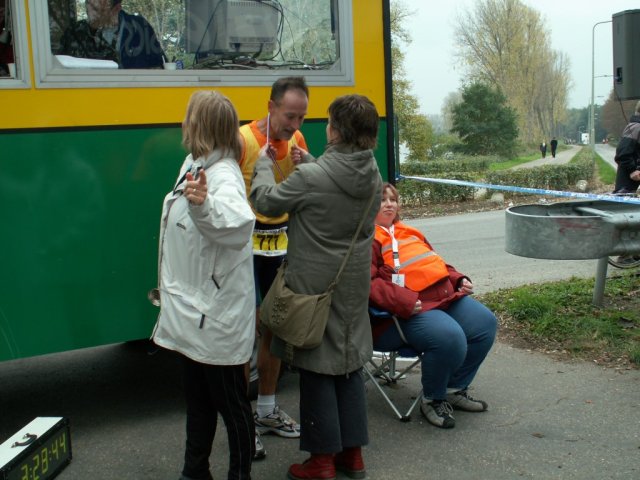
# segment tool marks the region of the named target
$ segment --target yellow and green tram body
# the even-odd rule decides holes
[[[24,1],[26,51],[23,55],[26,87],[4,88],[0,78],[0,215],[3,225],[0,241],[2,272],[0,276],[0,361],[150,337],[159,310],[147,301],[147,291],[156,286],[159,223],[162,199],[173,186],[178,169],[186,154],[181,145],[181,123],[189,96],[198,88],[216,88],[232,100],[243,123],[265,116],[271,83],[255,84],[210,83],[186,85],[104,86],[42,85],[37,78],[37,44],[32,39],[36,25],[30,17],[31,0],[14,0],[14,4]],[[310,81],[310,107],[302,130],[312,153],[320,153],[324,147],[327,109],[334,97],[354,92],[372,98],[380,114],[380,133],[376,155],[383,178],[394,176],[394,152],[391,116],[388,0],[337,0],[351,2],[352,16],[353,80],[347,85],[324,85]]]

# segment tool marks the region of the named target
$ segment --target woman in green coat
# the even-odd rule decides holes
[[[368,311],[368,299],[370,279],[370,251],[382,182],[372,150],[376,145],[379,117],[374,105],[368,98],[358,95],[347,95],[336,99],[330,106],[326,151],[316,161],[305,151],[291,153],[304,156],[303,161],[284,182],[276,184],[267,145],[256,165],[251,192],[251,200],[256,211],[269,217],[289,212],[287,267],[285,279],[288,287],[296,293],[322,294],[334,279],[361,220],[365,220],[333,295],[330,315],[322,343],[317,348],[308,350],[298,349],[289,350],[282,340],[275,336],[270,350],[300,370],[300,389],[301,449],[310,452],[310,458],[302,464],[291,465],[288,474],[290,479],[334,479],[337,468],[353,478],[364,478],[365,470],[360,448],[368,443],[366,404],[364,383],[359,371],[372,354],[372,342]]]

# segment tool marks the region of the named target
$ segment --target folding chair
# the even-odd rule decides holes
[[[370,306],[369,311],[370,318],[376,318],[380,319],[389,318],[393,319],[395,326],[398,330],[401,338],[406,345],[397,350],[381,352],[374,349],[374,355],[365,365],[363,371],[365,375],[365,383],[371,381],[374,386],[388,404],[400,421],[407,422],[411,420],[411,415],[414,409],[419,405],[422,395],[422,388],[405,414],[401,413],[382,386],[388,387],[394,385],[421,362],[421,354],[412,349],[409,345],[399,325],[397,318],[388,312],[380,310]],[[397,361],[402,358],[407,359],[411,364],[398,370],[397,365]]]

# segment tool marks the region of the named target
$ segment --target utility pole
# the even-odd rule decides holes
[[[591,92],[590,112],[589,127],[589,137],[590,144],[592,151],[595,151],[595,133],[594,110],[595,107],[594,102],[594,91],[595,69],[595,55],[594,51],[595,43],[595,27],[600,24],[608,23],[612,23],[612,20],[608,20],[595,23],[592,28],[592,59]]]

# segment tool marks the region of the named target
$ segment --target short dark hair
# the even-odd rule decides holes
[[[379,123],[379,116],[375,106],[370,99],[362,95],[353,94],[339,97],[334,100],[328,108],[330,127],[340,134],[340,142],[345,144],[352,145],[364,150],[376,148]]]
[[[303,76],[293,76],[291,77],[283,77],[279,79],[272,85],[270,99],[275,102],[280,101],[288,90],[301,90],[309,99],[309,89]]]

